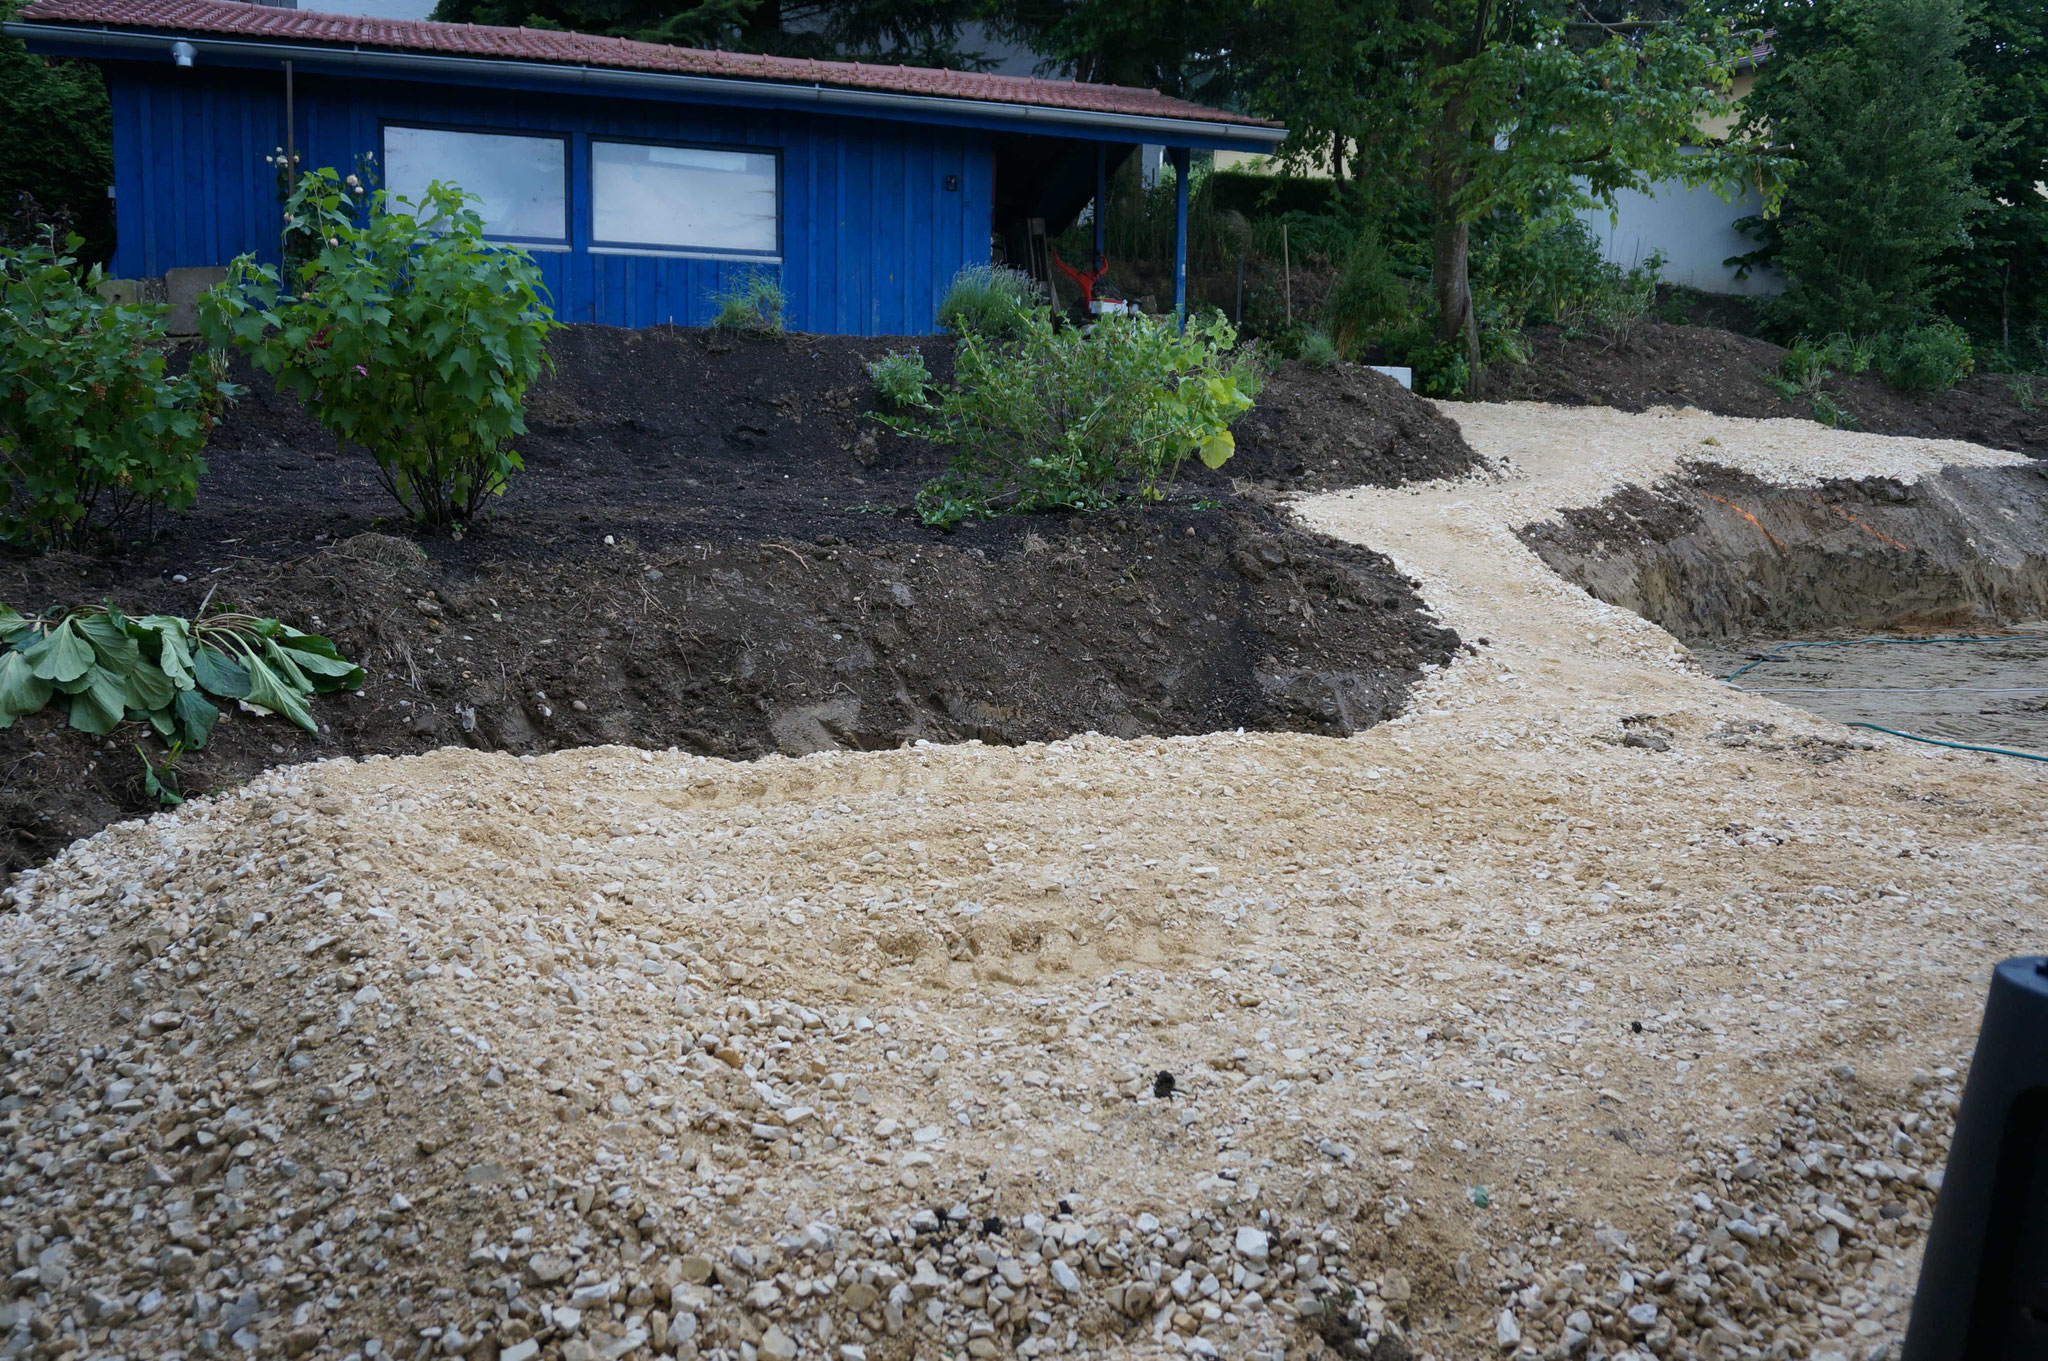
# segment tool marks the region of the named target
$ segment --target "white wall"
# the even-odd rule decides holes
[[[1774,294],[1782,290],[1782,279],[1773,272],[1752,270],[1747,279],[1737,280],[1734,269],[1721,263],[1727,258],[1755,250],[1757,242],[1734,229],[1735,220],[1760,212],[1760,199],[1754,188],[1732,204],[1707,187],[1691,188],[1674,179],[1645,194],[1626,190],[1616,197],[1616,215],[1596,207],[1578,214],[1602,246],[1608,259],[1632,267],[1660,248],[1667,258],[1662,279],[1709,292],[1733,294]]]

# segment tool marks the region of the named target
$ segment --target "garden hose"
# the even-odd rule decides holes
[[[2022,641],[2048,642],[2048,634],[2019,633],[2021,634],[1946,636],[1920,638],[1872,637],[1853,639],[1784,643],[1767,650],[1723,679],[1741,693],[1792,693],[1795,689],[1771,690],[1748,690],[1732,684],[1736,678],[1769,660],[1775,653],[1795,648],[1852,646],[1870,643],[1904,644],[1909,645],[1944,643],[1988,643]],[[2002,748],[1957,742],[1915,734],[1860,721],[1846,721],[1845,726],[1868,729],[1912,741],[1946,748],[2048,762],[2048,756]],[[1875,687],[1863,688],[1851,687],[1862,692],[1936,693],[1950,690],[1976,692],[1970,687],[1951,687],[1892,691]],[[1833,688],[1819,687],[1797,692],[1830,693]],[[2027,690],[1987,691],[1983,693],[2027,693]]]

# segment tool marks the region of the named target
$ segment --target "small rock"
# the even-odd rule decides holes
[[[1251,1261],[1260,1262],[1267,1260],[1270,1248],[1269,1237],[1263,1230],[1247,1226],[1237,1229],[1233,1243],[1237,1254]]]
[[[542,1252],[533,1254],[527,1261],[527,1272],[535,1284],[550,1285],[567,1278],[575,1269],[573,1260],[562,1254]]]
[[[797,1354],[796,1342],[778,1325],[770,1325],[758,1346],[758,1355],[768,1361],[793,1361]]]
[[[1641,1331],[1646,1331],[1656,1324],[1659,1313],[1658,1305],[1647,1301],[1630,1307],[1627,1311],[1627,1318],[1632,1326]]]
[[[1049,1270],[1053,1280],[1061,1289],[1069,1293],[1078,1293],[1081,1288],[1081,1282],[1077,1274],[1071,1266],[1060,1258],[1054,1258],[1050,1264]]]
[[[1511,1351],[1520,1344],[1522,1336],[1518,1321],[1512,1310],[1502,1310],[1496,1323],[1496,1343],[1501,1351]]]

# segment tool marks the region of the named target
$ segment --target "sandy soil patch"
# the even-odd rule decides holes
[[[1670,636],[1557,580],[1513,535],[1515,525],[1662,473],[1711,434],[1717,460],[1788,476],[1918,472],[1990,451],[1704,417],[1457,407],[1469,439],[1510,471],[1492,480],[1329,495],[1301,506],[1310,524],[1392,553],[1475,653],[1429,679],[1410,715],[1347,740],[1277,735],[932,747],[739,764],[617,747],[522,758],[460,751],[283,770],[229,798],[108,830],[7,891],[0,1210],[16,1252],[2,1335],[49,1355],[605,1356],[1165,1355],[1876,1357],[1897,1338],[1990,962],[2038,940],[2048,839],[2039,771],[1875,741],[1699,678]]]

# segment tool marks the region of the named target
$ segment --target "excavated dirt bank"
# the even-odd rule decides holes
[[[1568,510],[1556,519],[1524,528],[1521,535],[1551,569],[1602,599],[1641,614],[1687,642],[1796,635],[1819,631],[1972,628],[2048,617],[2048,463],[1946,469],[1908,484],[1892,478],[1832,478],[1813,486],[1780,486],[1712,462],[1715,448],[1702,444],[1700,461],[1650,488],[1626,487],[1591,508]]]
[[[8,1346],[55,1354],[561,1357],[1279,1356],[1877,1358],[1896,1344],[1990,963],[2039,939],[2048,856],[2041,772],[1871,740],[1700,677],[1670,634],[1545,570],[1516,529],[1671,476],[1699,442],[1694,421],[1499,406],[1457,412],[1499,478],[1320,496],[1299,508],[1311,527],[1387,551],[1477,652],[1429,674],[1407,714],[1349,738],[1264,733],[829,752],[741,764],[679,752],[439,753],[275,770],[229,796],[109,830],[14,881],[0,925],[0,1219],[15,1247]],[[1986,449],[1720,421],[1721,463],[1773,483],[1927,474],[2009,461]]]
[[[947,341],[799,336],[738,339],[712,332],[574,327],[555,337],[555,369],[532,393],[525,469],[489,520],[458,541],[402,538],[366,455],[338,450],[297,404],[243,373],[250,390],[215,434],[199,504],[123,557],[0,557],[0,599],[24,612],[110,598],[128,610],[190,613],[207,599],[328,633],[371,674],[362,696],[322,701],[318,736],[275,722],[230,722],[179,767],[187,792],[225,790],[267,768],[323,756],[418,753],[449,743],[522,753],[617,742],[737,758],[969,738],[1010,744],[1090,731],[1127,736],[1238,729],[1352,732],[1397,710],[1422,665],[1445,660],[1458,640],[1424,617],[1411,587],[1375,553],[1303,532],[1258,500],[1277,489],[1459,475],[1479,460],[1437,409],[1369,370],[1281,368],[1243,424],[1228,476],[1198,468],[1166,503],[1105,517],[1021,517],[941,534],[904,514],[918,487],[944,465],[943,451],[884,433],[864,414],[879,402],[861,366],[891,348],[919,347],[942,376],[951,362]],[[0,870],[34,863],[111,821],[149,809],[132,740],[96,741],[45,715],[0,734]]]

